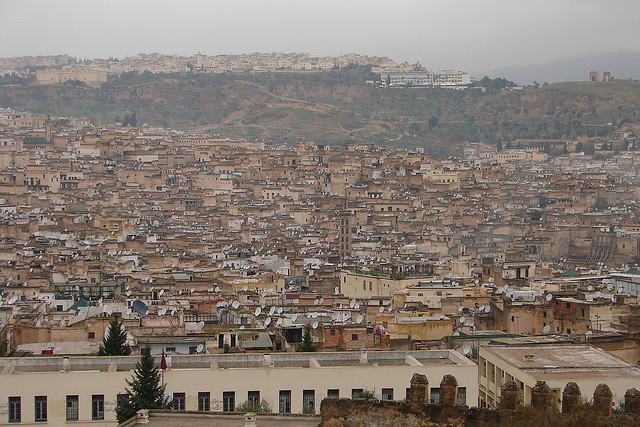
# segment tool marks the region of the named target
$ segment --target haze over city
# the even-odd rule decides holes
[[[420,62],[430,68],[449,69],[488,70],[504,66],[536,64],[567,56],[636,50],[640,31],[636,21],[640,13],[640,2],[629,0],[609,2],[592,0],[532,1],[491,0],[485,1],[464,0],[456,2],[399,0],[393,2],[374,0],[328,1],[260,0],[234,1],[184,1],[166,0],[116,1],[46,0],[24,1],[6,0],[0,3],[0,36],[4,41],[0,47],[0,57],[63,54],[84,58],[123,57],[155,52],[169,54],[192,55],[198,52],[209,55],[260,52],[310,52],[312,56],[336,56],[347,52],[389,57],[398,61]]]
[[[77,423],[99,427],[271,426],[288,427],[409,426],[522,427],[640,426],[640,52],[636,50],[640,5],[634,1],[349,1],[77,1],[0,1],[0,275],[0,425],[63,425]]]

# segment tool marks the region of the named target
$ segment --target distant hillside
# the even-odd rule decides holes
[[[262,140],[277,143],[295,143],[300,137],[327,144],[344,144],[351,140],[408,148],[423,147],[431,154],[445,156],[457,153],[457,146],[465,141],[482,141],[494,144],[519,138],[560,138],[581,135],[605,135],[615,129],[623,120],[636,122],[640,100],[640,83],[563,83],[508,92],[473,89],[464,90],[409,88],[376,88],[364,82],[376,78],[366,68],[312,73],[257,73],[182,75],[127,74],[111,80],[100,89],[91,89],[77,84],[43,87],[30,82],[0,81],[0,106],[44,114],[75,116],[94,116],[106,123],[112,123],[135,110],[139,123]]]
[[[621,51],[610,53],[577,55],[553,60],[544,63],[525,66],[517,66],[501,67],[489,70],[479,70],[474,73],[479,78],[485,75],[492,77],[505,77],[520,84],[531,84],[535,81],[540,83],[547,82],[552,83],[557,82],[588,81],[590,71],[599,71],[602,76],[602,71],[610,71],[612,76],[621,79],[640,79],[640,52]]]

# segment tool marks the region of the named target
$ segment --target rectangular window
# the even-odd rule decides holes
[[[185,393],[173,393],[173,409],[181,411],[181,410],[185,410],[186,398],[186,397]]]
[[[79,418],[79,395],[67,395],[66,398],[66,421],[77,421]]]
[[[258,391],[249,391],[248,394],[248,400],[251,405],[255,408],[259,407],[260,401],[260,392]]]
[[[440,388],[431,388],[430,395],[430,403],[435,404],[439,404],[440,402]]]
[[[330,335],[333,336],[337,335],[336,334],[336,333],[335,329],[331,329],[330,331]]]
[[[34,400],[35,402],[35,415],[34,420],[37,422],[47,422],[47,396],[35,396]]]
[[[280,390],[279,393],[279,413],[291,413],[291,390]]]
[[[104,420],[104,395],[92,395],[92,420]]]
[[[405,399],[406,401],[410,401],[411,388],[406,388]]]
[[[303,412],[305,409],[310,412],[312,409],[315,413],[315,390],[303,390]]]
[[[466,387],[458,387],[457,390],[457,404],[460,405],[466,405]]]
[[[327,392],[327,397],[330,398],[339,398],[339,389],[328,389]]]
[[[223,392],[223,411],[228,412],[233,412],[235,409],[235,392]]]
[[[352,389],[352,399],[359,398],[363,395],[364,391],[363,389]]]
[[[198,411],[210,411],[210,392],[198,392]]]
[[[8,422],[13,423],[17,423],[21,422],[21,397],[8,397]]]
[[[381,399],[384,400],[393,400],[393,388],[382,388],[381,393]]]
[[[352,334],[352,341],[357,341],[358,339],[358,335],[356,334]]]

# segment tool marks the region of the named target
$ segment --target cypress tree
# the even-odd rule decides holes
[[[126,389],[126,398],[119,401],[116,409],[117,421],[121,423],[134,416],[138,410],[145,409],[164,409],[169,408],[170,404],[169,399],[164,396],[165,389],[165,385],[160,383],[161,376],[159,367],[155,365],[153,358],[150,353],[150,348],[147,347],[142,350],[141,359],[137,363],[131,380],[126,380],[128,386]]]
[[[119,322],[116,316],[114,316],[111,321],[109,327],[108,327],[99,350],[98,355],[103,356],[114,356],[129,355],[131,352],[131,348],[126,342],[126,332],[122,327],[122,322]]]
[[[296,348],[297,351],[302,352],[315,352],[317,349],[317,344],[313,342],[311,334],[311,327],[307,324],[304,328],[303,339],[302,343]]]

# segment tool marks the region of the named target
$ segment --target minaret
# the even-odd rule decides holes
[[[345,199],[343,209],[339,214],[340,221],[339,226],[339,237],[338,235],[339,243],[339,248],[340,258],[343,260],[351,256],[351,228],[350,219],[351,213],[348,209],[348,204],[347,199]]]
[[[52,143],[52,122],[50,116],[49,114],[45,122],[45,139],[50,143]]]

